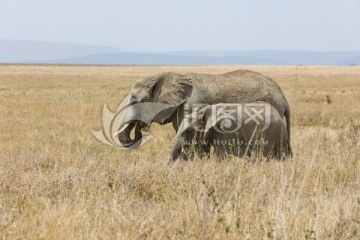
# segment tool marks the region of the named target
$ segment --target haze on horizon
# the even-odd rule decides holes
[[[7,1],[1,0],[0,15],[0,39],[30,40],[43,41],[69,42],[116,47],[125,51],[231,51],[268,49],[281,50],[344,51],[359,51],[360,33],[360,1],[356,0],[287,1],[281,0],[268,1],[264,0],[249,1],[237,0],[219,0],[175,1],[155,0],[151,1],[129,0],[83,0],[73,1],[69,0],[55,1],[37,0],[29,1],[17,0]]]

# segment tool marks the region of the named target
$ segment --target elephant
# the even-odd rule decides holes
[[[149,126],[153,122],[161,124],[172,123],[174,129],[177,131],[185,115],[192,112],[192,108],[198,104],[237,103],[248,103],[258,101],[263,101],[269,103],[279,112],[280,116],[285,116],[288,136],[290,140],[290,107],[280,87],[271,79],[257,72],[246,70],[239,70],[218,75],[191,73],[185,74],[181,74],[173,72],[167,72],[140,80],[136,81],[131,90],[119,121],[119,130],[115,134],[122,145],[126,148],[134,149],[140,147],[142,136],[142,129]],[[168,106],[159,108],[152,105],[144,105],[144,103],[162,104]],[[135,128],[135,133],[132,140],[130,134]],[[290,144],[288,149],[291,151]]]
[[[229,153],[238,157],[247,156],[252,157],[262,155],[268,158],[275,158],[279,159],[290,156],[289,141],[286,127],[283,123],[280,115],[277,111],[271,104],[263,102],[256,102],[247,104],[220,104],[204,106],[199,110],[185,116],[174,139],[169,164],[170,165],[183,154],[182,158],[186,159],[193,159],[195,154],[202,156],[210,156],[210,148],[214,147],[214,154],[221,158],[225,158]]]

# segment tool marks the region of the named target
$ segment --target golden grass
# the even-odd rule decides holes
[[[188,66],[109,66],[99,67],[87,66],[0,66],[0,236],[5,239],[225,239],[360,239],[360,67],[300,67]],[[175,133],[171,126],[153,125],[150,130],[155,137],[139,150],[124,151],[101,144],[92,137],[89,129],[102,129],[102,109],[104,102],[114,111],[135,80],[164,71],[214,73],[222,73],[236,69],[248,69],[258,71],[271,77],[279,83],[288,99],[292,110],[292,144],[294,156],[290,161],[250,162],[244,159],[230,158],[221,162],[215,159],[190,162],[180,162],[171,169],[166,167],[172,137]]]

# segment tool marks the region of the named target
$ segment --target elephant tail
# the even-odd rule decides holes
[[[284,115],[286,119],[286,123],[288,138],[288,142],[287,147],[288,145],[287,153],[291,158],[293,155],[291,145],[290,130],[291,126],[290,128],[290,110],[289,106],[287,106],[285,111]]]

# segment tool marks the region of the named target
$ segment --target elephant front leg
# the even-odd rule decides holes
[[[176,160],[181,160],[186,161],[194,159],[194,151],[191,151],[190,147],[188,146],[184,146],[181,148],[176,148],[172,150],[171,156],[169,160],[168,161],[167,165],[170,167],[174,164]]]
[[[227,152],[225,148],[224,147],[224,146],[215,145],[214,148],[214,155],[220,160],[224,160],[226,158],[227,154]]]
[[[181,159],[185,161],[192,160],[194,160],[195,156],[195,151],[196,153],[195,146],[193,145],[189,145],[185,147],[184,146],[184,151],[182,153]]]
[[[210,157],[210,146],[211,148],[210,144],[202,144],[197,148],[197,152],[196,152],[200,159],[206,158],[207,159],[211,158]]]

